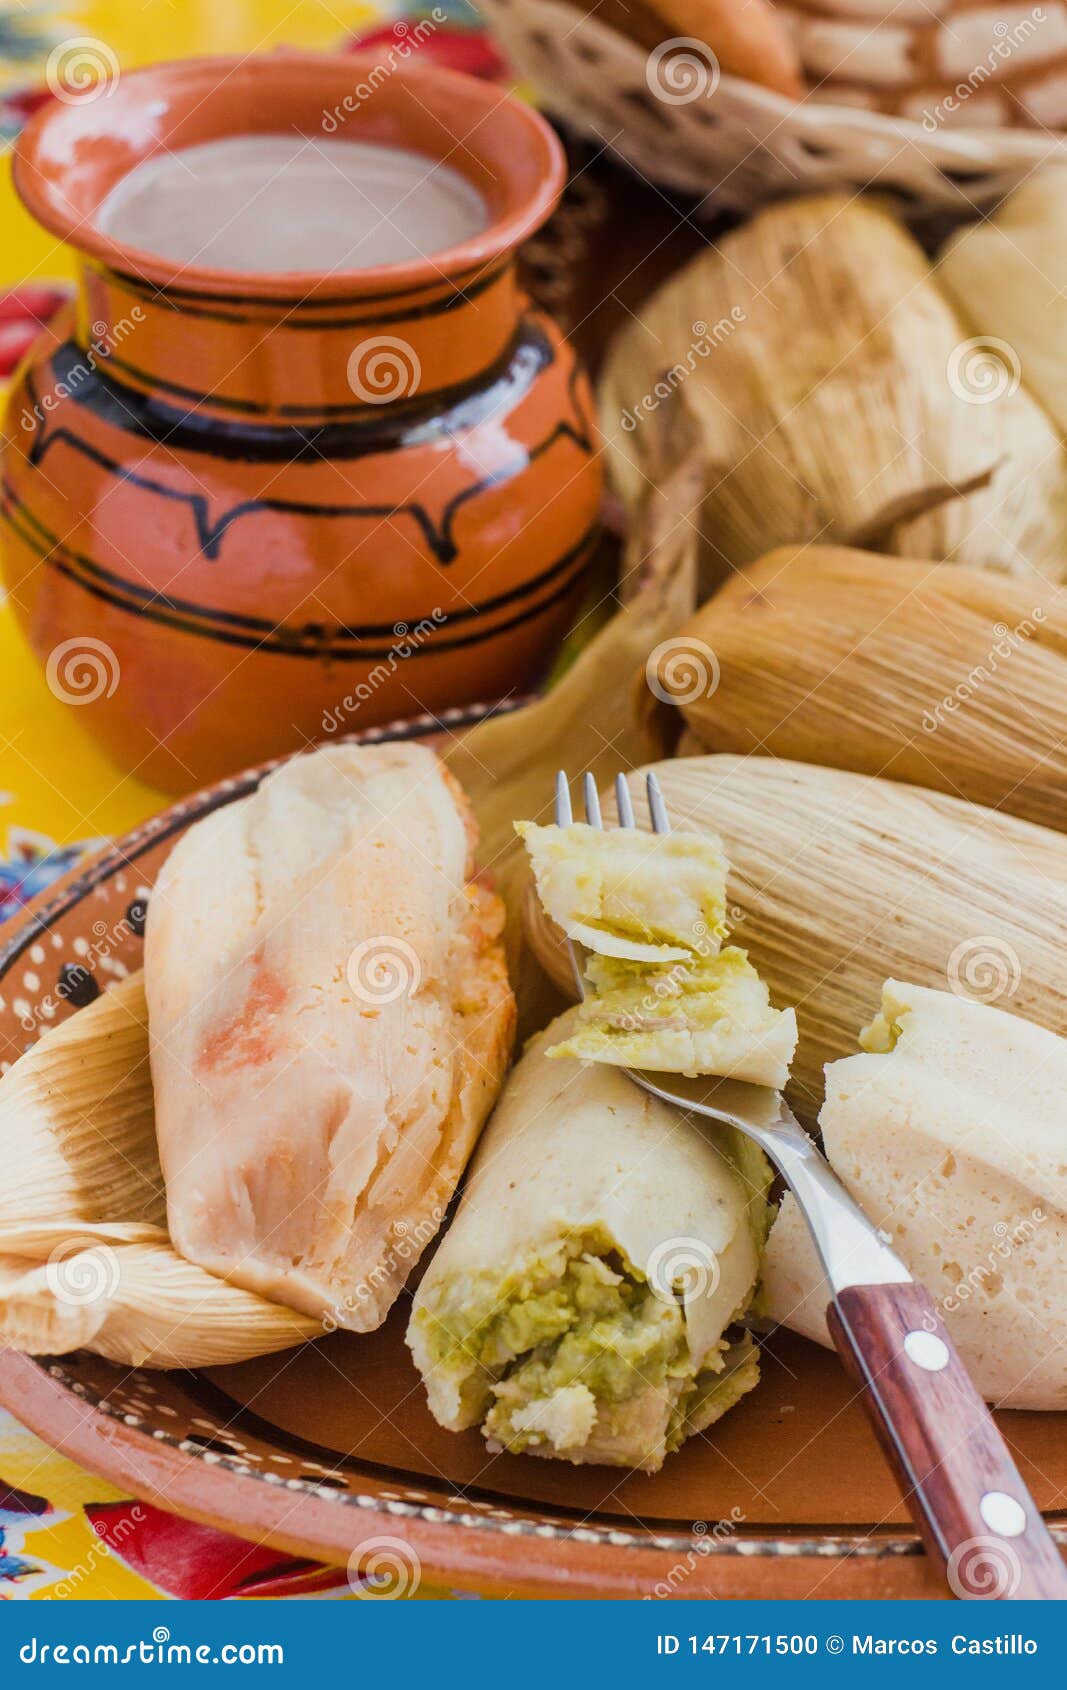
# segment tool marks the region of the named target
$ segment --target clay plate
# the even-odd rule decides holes
[[[338,1563],[386,1536],[426,1581],[503,1596],[942,1597],[942,1583],[924,1557],[899,1495],[834,1356],[783,1333],[764,1343],[763,1383],[710,1434],[690,1441],[655,1478],[487,1453],[479,1434],[451,1435],[434,1424],[402,1340],[406,1295],[383,1330],[364,1339],[340,1333],[285,1354],[201,1374],[122,1369],[85,1352],[59,1357],[0,1356],[0,1400],[24,1423],[77,1462],[145,1500],[287,1551]],[[0,958],[0,1049],[10,1062],[26,1045],[14,1003],[53,994],[63,965],[79,959],[96,923],[111,925],[145,897],[176,838],[206,811],[240,797],[262,777],[261,768],[185,799],[75,871],[7,928]],[[1056,1535],[1067,1542],[1067,1414],[1005,1413],[999,1423]],[[356,737],[428,739],[477,718],[478,712],[457,712],[441,723],[428,719]],[[141,941],[131,930],[110,970],[139,967]]]

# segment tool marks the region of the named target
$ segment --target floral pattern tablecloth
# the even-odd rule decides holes
[[[382,22],[382,9],[361,0],[148,0],[133,6],[118,0],[0,0],[0,385],[68,286],[73,270],[70,256],[25,214],[12,190],[8,149],[21,124],[48,95],[48,59],[80,42],[97,43],[121,67],[192,54],[264,51],[283,44],[343,51],[355,41],[387,44],[400,23]],[[351,1596],[346,1570],[313,1565],[175,1517],[121,1494],[50,1449],[0,1408],[0,1599],[182,1597]],[[8,918],[100,841],[127,830],[167,802],[161,795],[110,765],[78,722],[77,712],[52,696],[7,607],[0,601],[0,922]],[[500,66],[464,0],[438,0],[449,21],[435,29],[426,48],[453,65],[482,74],[499,74]],[[422,1586],[419,1597],[445,1595]]]

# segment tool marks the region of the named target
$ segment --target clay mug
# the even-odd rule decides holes
[[[30,212],[81,255],[78,294],[30,352],[9,393],[0,526],[7,591],[54,689],[70,700],[119,765],[164,788],[184,790],[326,736],[533,686],[574,614],[597,531],[602,482],[587,382],[553,323],[531,308],[517,278],[516,249],[554,210],[564,181],[563,151],[543,118],[493,85],[435,67],[400,63],[386,74],[370,60],[282,53],[256,58],[191,60],[124,74],[99,100],[49,104],[22,131],[13,161],[16,186]],[[93,226],[94,213],[118,179],[154,154],[245,133],[294,133],[412,148],[461,172],[481,192],[490,218],[484,232],[429,258],[328,275],[236,273],[186,266],[120,244]]]

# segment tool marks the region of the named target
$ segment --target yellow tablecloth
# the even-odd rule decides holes
[[[350,1595],[344,1572],[324,1572],[191,1525],[177,1527],[168,1517],[128,1499],[46,1447],[0,1409],[0,1598],[225,1596],[304,1593]],[[23,894],[32,893],[84,845],[126,830],[166,802],[157,792],[113,769],[78,722],[77,713],[53,698],[6,606],[0,606],[0,889],[10,910]],[[48,53],[77,34],[105,41],[124,66],[196,53],[264,50],[282,44],[331,49],[369,25],[379,13],[361,0],[122,0],[64,0],[63,5],[0,0],[0,101],[43,82]],[[0,154],[0,293],[16,284],[53,282],[73,274],[69,255],[27,217],[13,193],[8,156]],[[419,1596],[441,1595],[422,1587]]]

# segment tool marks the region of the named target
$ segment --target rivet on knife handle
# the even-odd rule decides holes
[[[929,1293],[918,1283],[851,1286],[837,1292],[826,1314],[835,1343],[858,1386],[879,1440],[896,1472],[929,1553],[943,1563],[953,1595],[965,1600],[1067,1599],[1067,1566],[1034,1503],[989,1410],[968,1375]]]

